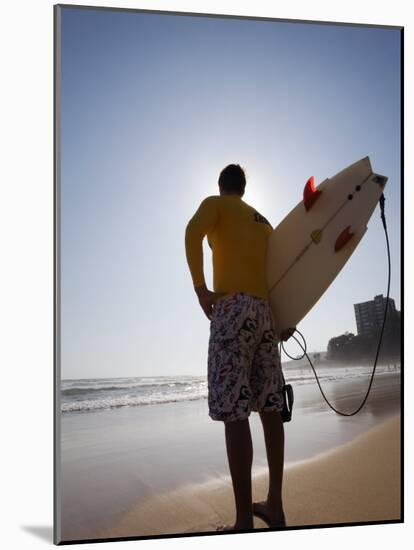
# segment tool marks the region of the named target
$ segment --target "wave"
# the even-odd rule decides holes
[[[61,395],[73,396],[91,393],[119,391],[141,389],[149,390],[153,388],[158,389],[165,387],[166,388],[173,388],[177,387],[188,386],[190,382],[166,382],[157,384],[151,383],[135,383],[120,385],[106,385],[100,384],[80,386],[80,385],[67,388],[61,390]]]
[[[162,395],[136,396],[128,396],[106,399],[87,400],[63,403],[61,409],[63,413],[68,412],[87,411],[117,408],[128,406],[139,406],[160,404],[177,402],[198,400],[207,398],[207,392],[206,390],[202,393],[190,395],[186,394],[178,394],[173,396],[164,394]]]
[[[166,377],[140,379],[121,379],[104,379],[63,381],[64,386],[61,391],[62,398],[61,409],[62,413],[80,411],[93,411],[132,406],[142,406],[205,399],[207,395],[207,382],[206,377],[197,377],[180,378]],[[372,372],[372,367],[359,367],[321,368],[315,367],[319,379],[322,383],[359,378],[368,378]],[[313,371],[309,368],[283,368],[284,375],[287,382],[296,385],[302,385],[316,383]],[[401,370],[378,366],[374,376],[379,376]]]
[[[349,371],[340,373],[334,372],[325,373],[316,371],[319,380],[327,382],[332,381],[338,381],[370,376],[373,369],[370,367],[362,371]],[[298,384],[306,384],[317,380],[312,370],[306,374],[298,373],[300,374],[288,373],[285,370],[284,374],[286,381]],[[380,370],[377,368],[374,376],[378,376],[389,373],[389,371]]]

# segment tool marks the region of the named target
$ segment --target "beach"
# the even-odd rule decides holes
[[[285,472],[283,496],[287,526],[302,526],[372,522],[400,519],[400,417],[396,416],[349,443],[321,456],[287,468]],[[209,482],[203,485],[190,487],[153,498],[129,511],[115,526],[102,532],[103,537],[137,536],[137,525],[141,536],[152,535],[156,531],[163,534],[208,532],[215,531],[216,526],[234,522],[234,510],[232,489],[230,480],[218,482]],[[261,474],[253,479],[254,500],[265,500],[267,488],[267,475]],[[255,517],[255,528],[267,528],[266,524]]]
[[[203,532],[214,531],[217,525],[234,522],[234,503],[225,450],[223,425],[208,418],[206,399],[195,399],[144,406],[123,407],[81,413],[71,412],[62,415],[61,467],[61,540],[72,540]],[[335,414],[323,401],[316,383],[295,384],[295,403],[292,421],[285,424],[285,453],[284,502],[288,526],[298,526],[400,520],[400,373],[383,371],[375,378],[367,404],[356,416],[346,417]],[[369,377],[338,377],[323,382],[324,392],[339,410],[350,412],[359,405],[368,386]],[[265,499],[267,485],[265,448],[258,414],[251,414],[251,425],[254,449],[253,476],[254,499]],[[256,517],[255,528],[262,528],[266,525]]]

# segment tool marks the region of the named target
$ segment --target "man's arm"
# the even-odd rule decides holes
[[[203,266],[203,253],[202,242],[205,236],[216,224],[218,220],[218,210],[217,197],[212,196],[205,199],[200,205],[198,209],[187,225],[186,230],[185,238],[186,256],[193,282],[195,288],[205,285]]]
[[[201,306],[207,316],[210,320],[213,306],[219,295],[208,290],[205,283],[203,264],[203,253],[202,242],[205,236],[216,224],[218,220],[218,197],[207,197],[201,204],[197,211],[189,222],[186,228],[185,238],[186,256],[194,286],[196,292]]]

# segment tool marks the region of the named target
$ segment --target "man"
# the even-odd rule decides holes
[[[286,526],[282,501],[282,487],[284,452],[284,431],[280,412],[283,407],[282,391],[283,381],[277,338],[274,332],[269,304],[265,270],[267,243],[272,228],[266,219],[242,200],[246,183],[244,171],[239,165],[231,164],[222,170],[218,180],[220,195],[207,197],[187,225],[185,238],[187,259],[196,293],[203,311],[211,322],[208,358],[208,401],[210,418],[224,422],[226,447],[236,506],[236,520],[233,526],[222,526],[218,530],[253,529],[253,513],[261,518],[271,527]],[[269,470],[269,488],[266,502],[252,503],[251,471],[253,454],[252,442],[248,417],[252,410],[259,412],[264,432]],[[214,293],[206,287],[203,270],[203,239],[206,235],[213,254]],[[286,340],[294,330],[290,329],[281,336]]]

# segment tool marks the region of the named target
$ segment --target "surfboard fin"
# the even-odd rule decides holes
[[[347,226],[339,235],[336,241],[335,246],[335,252],[339,251],[353,236],[355,234],[351,232],[350,229],[351,226]]]
[[[309,211],[315,202],[319,197],[321,195],[322,191],[316,189],[315,186],[314,175],[308,179],[308,180],[304,188],[303,196],[303,200],[306,211]]]

